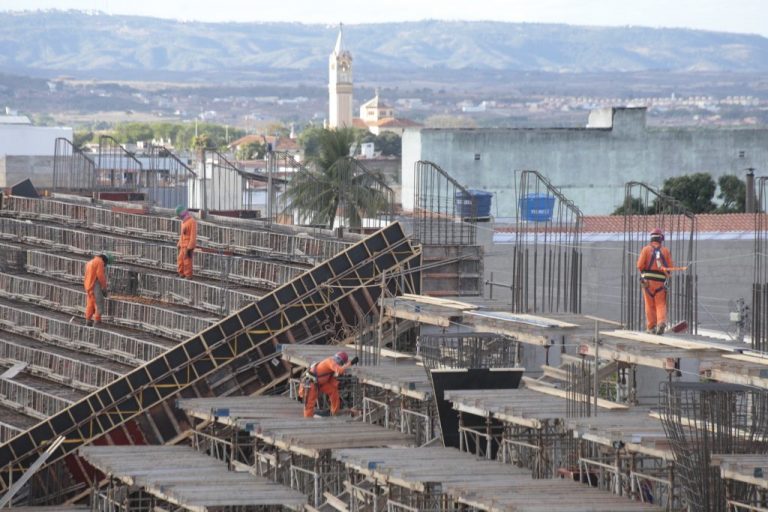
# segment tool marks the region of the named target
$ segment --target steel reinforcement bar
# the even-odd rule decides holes
[[[285,365],[270,363],[279,356],[278,345],[318,336],[321,343],[343,335],[376,309],[376,303],[382,290],[382,275],[389,293],[420,293],[420,251],[409,242],[398,223],[393,223],[243,309],[192,337],[158,357],[0,446],[0,484],[7,490],[10,480],[17,480],[52,440],[61,435],[67,439],[48,460],[50,464],[75,451],[79,446],[122,426],[149,409],[206,380],[211,376],[233,366],[258,374],[272,375],[273,380],[288,371]],[[270,385],[269,381],[262,381],[262,386]]]
[[[38,313],[0,303],[0,329],[79,351],[83,351],[120,362],[137,366],[156,357],[166,351],[168,347],[151,341],[139,339],[105,329],[88,327],[84,325],[67,321],[48,314]]]
[[[50,416],[59,412],[72,404],[70,400],[44,392],[33,387],[14,380],[0,379],[0,402],[4,405],[40,420],[44,420]]]
[[[136,282],[135,292],[142,296],[156,298],[172,303],[177,303],[221,315],[230,313],[258,299],[258,295],[230,289],[220,284],[214,285],[196,281],[183,279],[173,276],[141,272],[137,273],[120,266],[112,265],[107,268],[107,276],[112,288],[122,293],[128,291],[128,284],[134,275]],[[27,264],[25,266],[28,272],[77,283],[81,283],[87,261],[49,253],[31,250],[26,253]]]
[[[31,218],[84,226],[101,231],[175,243],[179,233],[180,221],[174,218],[122,211],[46,199],[34,199],[11,196],[4,199],[2,208],[8,214],[15,214],[23,218]],[[242,254],[266,254],[311,264],[330,257],[349,246],[349,242],[337,240],[315,238],[309,235],[304,236],[271,232],[255,224],[248,229],[221,225],[203,221],[198,221],[198,245],[214,249],[226,249]]]
[[[111,382],[122,374],[106,368],[49,350],[42,346],[32,346],[3,339],[0,339],[0,360],[10,363],[26,363],[30,371],[49,379],[83,390],[92,391]]]
[[[145,331],[162,335],[174,339],[183,339],[211,325],[213,319],[201,318],[181,312],[168,310],[167,308],[118,300],[106,299],[104,317],[114,323],[141,329]],[[85,310],[86,296],[84,291],[65,286],[10,274],[0,273],[0,296],[40,305],[75,315],[83,315]]]
[[[7,240],[55,249],[76,254],[91,255],[105,251],[117,255],[119,259],[136,265],[176,272],[177,249],[175,245],[125,238],[30,222],[9,218],[0,218],[0,238]],[[213,279],[237,279],[247,285],[270,290],[296,277],[308,269],[272,261],[267,261],[218,252],[206,252],[201,250],[194,253],[195,273]]]

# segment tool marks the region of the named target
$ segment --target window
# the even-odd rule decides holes
[[[475,161],[479,161],[481,159],[481,155],[479,153],[475,153],[474,155],[474,159]]]

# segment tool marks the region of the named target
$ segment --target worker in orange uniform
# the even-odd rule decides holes
[[[96,323],[101,322],[103,306],[103,302],[102,298],[106,298],[108,292],[108,288],[105,270],[106,266],[112,263],[112,255],[104,254],[96,256],[85,265],[84,288],[86,292],[86,307],[85,316],[87,325],[92,326]]]
[[[192,277],[193,273],[193,254],[196,247],[197,231],[197,222],[187,209],[180,205],[176,207],[176,214],[182,221],[180,229],[180,236],[177,245],[178,249],[177,264],[178,276],[188,279]]]
[[[641,276],[640,280],[644,298],[646,318],[646,332],[659,335],[663,334],[667,326],[667,282],[673,263],[670,250],[662,245],[665,239],[662,231],[657,228],[650,233],[650,243],[642,249],[637,261],[637,267]]]
[[[336,415],[340,408],[339,382],[337,377],[341,375],[351,366],[357,362],[357,357],[350,361],[347,353],[342,351],[317,363],[313,363],[303,376],[298,395],[304,400],[304,417],[313,417],[316,401],[320,393],[326,394],[330,401],[330,411],[332,415]]]

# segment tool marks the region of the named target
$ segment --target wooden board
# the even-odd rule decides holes
[[[464,314],[492,320],[506,322],[517,323],[545,328],[571,329],[579,327],[579,325],[546,317],[526,314],[520,314],[498,311],[469,311]]]
[[[737,353],[741,350],[739,347],[713,342],[708,342],[690,339],[685,339],[677,337],[663,336],[626,330],[614,330],[612,331],[601,331],[599,335],[610,337],[661,345],[689,350],[712,350]],[[744,345],[745,350],[748,345]]]
[[[421,303],[454,309],[463,310],[474,310],[480,307],[476,305],[450,299],[446,299],[421,295],[407,294],[403,294],[402,298]]]

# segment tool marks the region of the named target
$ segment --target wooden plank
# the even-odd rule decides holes
[[[740,348],[735,346],[731,346],[714,342],[708,342],[697,340],[685,339],[677,337],[664,336],[625,330],[615,330],[611,331],[600,331],[601,336],[605,336],[633,341],[638,341],[658,345],[662,345],[689,350],[711,350],[727,352],[741,352]],[[746,349],[746,344],[743,349]]]
[[[472,304],[451,299],[447,299],[422,295],[407,294],[403,294],[402,298],[416,302],[454,309],[463,310],[474,310],[479,309],[479,306]]]
[[[500,311],[468,311],[464,314],[492,320],[522,324],[545,328],[571,329],[579,327],[579,325],[554,319],[548,317],[525,314],[516,314]]]
[[[568,398],[568,392],[562,390],[526,382],[526,387],[532,390],[540,392],[548,395],[555,396],[566,399]],[[598,406],[609,410],[627,410],[628,406],[612,402],[604,399],[598,398],[597,403]]]

